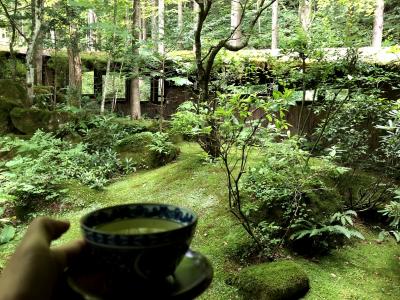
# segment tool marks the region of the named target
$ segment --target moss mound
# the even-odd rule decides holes
[[[71,115],[67,112],[62,112],[52,111],[37,109],[28,109],[17,107],[11,110],[10,116],[13,126],[21,132],[30,135],[34,133],[37,129],[41,129],[45,131],[52,131],[58,129],[60,125],[66,123],[71,119]]]
[[[302,270],[300,266],[293,262],[285,260],[286,261],[280,261],[252,266],[243,269],[236,277],[235,284],[239,289],[239,291],[245,299],[274,300],[280,300],[297,299],[305,295],[309,289],[309,280],[306,273]]]

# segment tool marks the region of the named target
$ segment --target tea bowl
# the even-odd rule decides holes
[[[110,278],[129,280],[137,282],[144,281],[161,281],[173,274],[176,268],[189,248],[197,223],[197,215],[189,209],[167,204],[147,203],[135,203],[108,207],[93,211],[82,217],[81,222],[81,230],[85,239],[91,262],[99,266],[110,275]],[[140,220],[144,219],[148,222],[172,221],[179,225],[172,228],[167,228],[163,231],[146,233],[125,233],[102,230],[102,225],[121,221]]]

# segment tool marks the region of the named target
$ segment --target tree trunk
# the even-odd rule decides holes
[[[70,42],[69,46],[67,50],[68,54],[69,76],[69,82],[70,102],[69,104],[73,106],[80,107],[81,103],[80,101],[81,97],[82,87],[82,65],[80,56],[79,43],[79,32],[75,24],[71,23],[70,26]]]
[[[32,105],[33,104],[34,94],[35,69],[35,56],[36,58],[35,52],[37,48],[38,39],[40,34],[42,24],[43,14],[43,0],[32,0],[31,5],[33,14],[32,17],[32,32],[28,42],[28,45],[26,55],[26,65],[27,69],[26,78],[27,91],[29,103]]]
[[[257,30],[260,35],[262,33],[261,26],[261,19],[260,17],[257,21]],[[259,10],[260,6],[260,0],[257,0],[256,5],[256,9]]]
[[[93,24],[95,24],[97,20],[97,18],[95,12],[91,9],[89,9],[88,12],[88,19],[87,19],[89,30],[88,28],[87,41],[88,51],[93,51],[95,50],[96,40],[95,32],[93,28]]]
[[[276,0],[272,5],[272,25],[271,38],[272,36],[271,43],[271,50],[275,50],[278,49],[279,37],[278,17],[279,13],[279,9],[278,0]]]
[[[139,68],[136,64],[132,70],[134,74],[130,82],[130,113],[132,119],[140,119],[141,117],[140,97],[139,80]],[[133,25],[132,29],[134,38],[132,44],[132,49],[134,56],[139,56],[139,46],[138,42],[140,39],[140,0],[133,0]]]
[[[43,83],[43,75],[42,77],[43,71],[43,35],[44,34],[40,33],[36,44],[35,59],[35,85],[42,85]]]
[[[301,25],[304,31],[308,32],[309,29],[311,24],[312,14],[312,0],[300,0],[299,3],[299,17]]]
[[[179,37],[180,37],[183,31],[183,5],[182,0],[178,0],[178,27]],[[183,47],[182,38],[179,38],[178,41],[178,45],[179,49],[182,49]]]
[[[109,78],[110,72],[111,58],[110,54],[107,61],[106,72],[104,79],[102,95],[100,111],[101,114],[104,114],[105,110],[105,103],[108,90],[107,92],[107,90]]]
[[[231,26],[232,34],[230,44],[236,47],[241,44],[242,34],[241,28],[242,12],[242,8],[240,0],[232,0],[231,3]]]
[[[164,41],[164,11],[165,9],[164,0],[158,0],[158,52],[162,55],[164,55],[165,50]]]
[[[158,50],[158,27],[157,16],[158,4],[157,0],[151,0],[151,9],[152,13],[151,26],[152,24],[151,31],[151,37],[154,44],[154,48]]]
[[[12,64],[12,79],[15,80],[16,80],[17,67],[17,62],[14,50],[14,48],[16,41],[16,36],[17,32],[16,28],[11,21],[11,28],[12,32],[11,33],[11,37],[9,45],[10,57]],[[13,18],[15,18],[17,11],[18,5],[18,1],[16,0],[14,2],[13,14]]]
[[[372,38],[372,47],[379,48],[381,48],[382,42],[383,29],[384,19],[384,0],[376,0],[376,5],[374,17],[373,37]]]
[[[193,3],[193,12],[194,18],[193,23],[193,27],[195,35],[196,35],[196,32],[198,29],[199,18],[200,8],[197,2],[195,0]],[[196,41],[195,39],[193,46],[193,52],[196,53],[196,49],[197,45],[196,46]]]
[[[141,26],[142,32],[141,39],[144,41],[148,40],[147,39],[147,28],[146,19],[147,18],[143,17],[141,19]]]

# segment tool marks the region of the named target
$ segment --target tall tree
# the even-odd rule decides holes
[[[278,0],[276,0],[272,5],[272,21],[271,40],[271,50],[273,50],[278,49],[279,37],[278,17],[279,13],[279,4]]]
[[[130,81],[130,114],[132,119],[140,119],[141,117],[140,97],[139,80],[139,67],[136,61],[132,71],[133,72],[133,76]],[[137,57],[139,56],[139,50],[140,30],[140,18],[141,20],[140,11],[140,0],[133,0],[133,20],[132,33],[133,37],[132,42],[132,51],[134,56]]]
[[[374,23],[372,41],[372,47],[379,48],[381,47],[382,43],[383,28],[384,20],[384,0],[376,0],[376,6],[374,16]]]

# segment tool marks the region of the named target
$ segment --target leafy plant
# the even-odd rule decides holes
[[[391,235],[395,238],[397,242],[400,242],[400,191],[398,188],[395,192],[395,200],[391,201],[390,203],[386,204],[384,208],[378,211],[384,216],[387,217],[390,221],[389,228],[390,226],[391,230],[382,230],[379,235],[378,238],[381,242],[382,241],[387,237]]]
[[[336,212],[326,221],[317,223],[302,219],[298,220],[291,226],[294,231],[290,237],[291,240],[299,240],[304,239],[309,241],[313,247],[315,247],[320,250],[327,249],[327,250],[337,245],[342,241],[342,237],[349,239],[353,237],[361,239],[365,237],[358,231],[351,228],[354,226],[352,218],[358,216],[355,211],[348,210],[344,212]]]
[[[151,143],[148,147],[154,154],[155,155],[157,160],[161,162],[161,164],[164,164],[169,161],[177,157],[179,150],[169,139],[169,135],[167,133],[157,132],[153,134]]]

